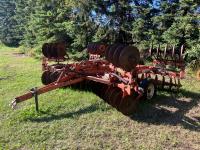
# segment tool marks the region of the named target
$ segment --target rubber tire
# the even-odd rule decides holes
[[[145,85],[144,90],[144,94],[143,99],[146,100],[150,101],[151,100],[157,95],[157,88],[155,84],[152,79],[148,79],[148,83]],[[154,87],[154,92],[151,98],[148,98],[147,92],[148,94],[148,87],[151,85],[155,86]]]

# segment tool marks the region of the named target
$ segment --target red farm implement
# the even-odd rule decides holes
[[[90,59],[75,63],[63,63],[67,59],[66,56],[65,45],[57,43],[47,43],[43,45],[42,52],[44,56],[42,64],[43,73],[41,79],[44,86],[39,88],[34,88],[22,96],[16,97],[12,103],[13,108],[19,103],[29,99],[35,96],[36,110],[38,110],[38,95],[51,91],[58,88],[70,86],[87,90],[89,89],[119,111],[126,115],[130,115],[135,112],[138,102],[142,99],[150,100],[155,96],[157,89],[168,89],[172,91],[177,90],[181,87],[180,79],[184,78],[185,72],[185,66],[183,58],[184,49],[183,45],[181,48],[169,47],[168,46],[162,51],[160,47],[156,48],[149,48],[148,54],[153,60],[152,65],[143,65],[141,63],[139,50],[136,47],[119,44],[115,44],[109,45],[101,43],[93,43],[89,44],[87,49],[89,54],[89,58]],[[47,64],[51,61],[55,61],[56,63],[52,65]]]

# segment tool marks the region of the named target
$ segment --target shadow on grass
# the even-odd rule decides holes
[[[52,113],[51,113],[44,111],[40,111],[40,114],[43,115],[47,115],[49,116],[44,116],[36,118],[27,118],[27,120],[34,122],[49,122],[57,120],[61,120],[67,118],[75,118],[84,114],[92,113],[98,110],[107,110],[110,108],[99,108],[101,107],[97,104],[92,104],[94,105],[91,105],[87,107],[81,109],[77,111],[72,112],[68,112],[56,115],[55,115]]]
[[[167,96],[163,94],[161,94],[157,97],[156,97],[154,101],[148,102],[142,102],[139,106],[139,111],[129,118],[133,120],[140,122],[145,122],[150,124],[161,125],[166,125],[175,126],[179,125],[183,127],[192,131],[200,131],[200,107],[198,111],[193,110],[195,106],[197,108],[200,101],[200,93],[196,93],[184,90],[181,90],[179,94],[175,96]],[[67,118],[75,118],[84,114],[92,113],[98,110],[106,111],[110,109],[110,107],[106,108],[102,108],[99,104],[93,104],[93,105],[83,108],[77,111],[63,113],[56,115],[53,114],[54,112],[51,113],[43,111],[39,112],[42,114],[37,118],[26,118],[29,120],[35,122],[49,122],[57,120],[61,120]],[[194,113],[192,112],[190,111],[194,111]]]
[[[150,124],[154,124],[159,125],[163,124],[164,125],[171,125],[173,126],[180,125],[186,129],[187,129],[200,132],[200,110],[192,110],[194,107],[198,107],[198,105],[200,101],[200,94],[198,93],[190,92],[185,90],[181,90],[180,93],[182,98],[177,98],[173,96],[172,96],[159,95],[151,104],[148,102],[142,102],[139,107],[140,108],[138,112],[131,117],[131,119],[136,120],[140,122],[146,122]]]

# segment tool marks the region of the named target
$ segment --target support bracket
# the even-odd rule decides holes
[[[38,88],[36,87],[34,88],[33,88],[29,91],[33,94],[35,101],[35,107],[37,112],[39,112],[39,108],[38,99]]]

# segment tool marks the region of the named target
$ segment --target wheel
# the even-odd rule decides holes
[[[153,82],[149,81],[147,85],[144,90],[144,95],[145,97],[144,98],[148,100],[150,100],[154,98],[156,94],[156,88]]]
[[[140,84],[140,88],[141,86],[144,90],[144,96],[142,97],[146,100],[150,100],[153,99],[156,95],[157,89],[153,81],[153,80],[146,78],[147,79],[142,80]]]

